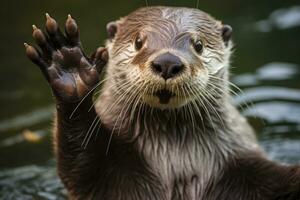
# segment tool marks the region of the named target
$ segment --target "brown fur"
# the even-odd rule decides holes
[[[220,176],[218,181],[207,191],[208,195],[208,199],[214,200],[229,199],[245,199],[278,200],[296,200],[300,199],[300,170],[299,166],[282,166],[277,163],[264,159],[259,156],[252,156],[246,155],[245,157],[234,159],[224,168],[223,175]]]
[[[54,131],[54,141],[59,176],[67,189],[70,199],[77,200],[206,200],[296,200],[300,198],[300,166],[284,166],[268,160],[258,145],[252,129],[231,102],[229,97],[228,68],[231,44],[229,40],[232,30],[204,12],[195,9],[162,7],[149,7],[139,9],[120,20],[113,27],[108,27],[109,39],[107,46],[110,60],[107,65],[107,74],[101,95],[93,102],[91,91],[104,64],[101,54],[102,50],[97,51],[94,58],[88,59],[84,54],[80,45],[77,26],[74,20],[69,16],[66,25],[66,37],[58,30],[56,22],[48,14],[46,27],[50,41],[35,38],[43,51],[43,57],[31,46],[25,44],[28,57],[40,67],[51,87],[56,98],[57,108]],[[169,51],[180,58],[185,68],[177,77],[166,81],[149,70],[152,56],[162,51]],[[181,104],[171,104],[167,108],[142,98],[144,94],[153,95],[162,89],[171,90],[175,87],[182,89],[172,92],[172,97],[181,100]],[[132,48],[135,39],[139,34],[145,42],[142,49],[138,50]],[[196,52],[193,46],[195,40],[200,40],[204,48],[202,52]],[[53,60],[43,60],[49,57]]]
[[[121,20],[118,25],[119,29],[116,35],[116,40],[114,41],[113,54],[119,54],[120,52],[125,50],[122,44],[134,41],[135,38],[140,34],[147,35],[148,40],[152,43],[146,43],[147,49],[138,53],[138,54],[134,59],[133,63],[142,66],[150,55],[157,49],[168,48],[186,48],[188,43],[189,38],[186,34],[179,34],[186,31],[191,27],[178,27],[172,20],[171,16],[169,20],[162,17],[162,12],[160,7],[153,7],[151,8],[141,8],[122,19]],[[201,38],[204,44],[207,48],[218,49],[222,43],[222,39],[220,33],[222,26],[220,22],[214,19],[206,13],[197,11],[193,17],[197,18],[199,20],[198,24],[202,26],[192,28],[198,31],[202,34]],[[217,32],[212,32],[213,29]],[[174,16],[175,19],[178,16]]]

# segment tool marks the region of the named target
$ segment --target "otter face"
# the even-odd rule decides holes
[[[208,89],[211,85],[212,79],[220,79],[219,72],[228,67],[231,45],[230,40],[231,30],[230,26],[224,25],[207,14],[197,9],[161,7],[148,7],[141,8],[116,22],[108,24],[107,28],[109,37],[107,44],[110,59],[108,65],[108,71],[107,75],[114,87],[115,91],[128,98],[155,107],[163,109],[177,108],[204,98],[207,94]]]

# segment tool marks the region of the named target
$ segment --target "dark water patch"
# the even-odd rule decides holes
[[[49,106],[47,107],[35,110],[32,111],[32,112],[24,114],[24,115],[17,116],[10,119],[5,119],[1,121],[0,122],[0,132],[4,132],[4,131],[16,129],[17,130],[22,128],[25,127],[31,126],[45,121],[49,121],[53,115],[54,106]]]
[[[66,199],[66,192],[56,174],[53,161],[45,166],[30,165],[11,169],[5,169],[0,171],[0,198],[7,200],[30,200],[34,199],[41,200],[59,200]]]

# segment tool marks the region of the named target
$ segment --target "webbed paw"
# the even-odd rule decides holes
[[[107,50],[103,47],[99,47],[92,58],[87,57],[83,51],[79,37],[79,32],[78,27],[74,19],[69,14],[66,21],[65,28],[65,35],[61,32],[56,21],[47,14],[46,15],[46,34],[34,25],[33,26],[33,36],[37,44],[40,48],[40,50],[36,49],[36,48],[25,43],[26,53],[32,62],[38,65],[46,79],[50,85],[56,98],[63,101],[70,102],[74,102],[80,100],[94,88],[99,81],[99,74],[108,60]]]

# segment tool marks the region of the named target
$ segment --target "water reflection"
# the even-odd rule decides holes
[[[257,130],[260,142],[270,158],[276,160],[287,163],[300,163],[300,88],[290,88],[285,85],[285,81],[296,80],[299,72],[299,66],[295,64],[274,62],[262,66],[252,73],[241,74],[233,77],[233,81],[238,85],[244,88],[242,93],[234,97],[234,102],[238,105],[243,106],[245,103],[249,105],[244,107],[241,111],[246,117],[255,119],[256,120],[251,120],[255,128],[259,126],[257,124],[264,122],[262,128]],[[269,86],[274,84],[279,86]]]
[[[281,161],[279,162],[294,164],[299,164],[299,160],[300,150],[299,146],[300,142],[300,139],[295,139],[277,138],[273,138],[267,137],[269,138],[261,139],[261,144],[264,148],[268,155],[270,159],[277,160]],[[300,132],[298,129],[298,133]]]
[[[247,89],[244,89],[242,94],[236,97],[235,98],[235,102],[238,104],[245,102],[267,101],[271,101],[274,99],[278,99],[290,101],[300,101],[300,90],[296,89],[292,89],[283,87],[267,86],[260,86],[256,87]]]
[[[299,103],[295,103],[278,101],[271,101],[267,102],[259,103],[254,104],[253,108],[249,108],[242,113],[248,116],[259,117],[268,121],[268,123],[296,123],[300,124],[300,101]],[[300,148],[300,143],[299,145],[299,150]]]
[[[295,64],[289,63],[276,62],[272,62],[264,65],[257,69],[255,73],[240,74],[240,75],[233,77],[233,82],[234,82],[240,86],[244,86],[257,85],[261,84],[262,81],[272,81],[287,80],[292,79],[298,75],[299,73],[299,66]]]
[[[295,64],[287,63],[273,62],[265,65],[264,65],[257,70],[256,77],[260,80],[273,80],[273,81],[277,80],[281,80],[290,79],[297,75],[299,68],[300,67]]]
[[[256,29],[262,32],[268,32],[272,30],[273,28],[282,29],[286,29],[295,27],[300,26],[300,6],[293,6],[293,7],[281,9],[276,10],[271,13],[268,19],[259,21],[255,23]]]

